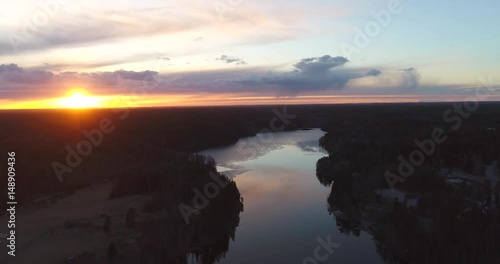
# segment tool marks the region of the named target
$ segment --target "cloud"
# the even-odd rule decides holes
[[[54,73],[49,71],[34,69],[26,69],[21,67],[16,64],[0,64],[0,80],[3,84],[8,83],[29,83],[36,84],[40,82],[60,81],[65,80],[80,81],[84,80],[88,82],[92,82],[98,84],[115,84],[118,79],[133,81],[138,81],[149,80],[156,77],[160,74],[155,71],[133,71],[119,70],[111,72],[92,72],[88,73],[68,72]]]
[[[16,64],[2,64],[0,67],[0,78],[7,82],[18,83],[34,83],[32,84],[41,83],[45,83],[51,81],[53,76],[52,72],[45,71],[41,70],[26,70],[20,67]]]
[[[373,69],[369,71],[368,72],[365,76],[377,76],[381,74],[382,72],[379,70],[377,69]]]
[[[397,70],[403,72],[403,74],[401,77],[400,83],[400,87],[406,90],[413,90],[419,87],[420,79],[421,77],[416,68],[410,67],[411,68],[399,69]]]
[[[334,57],[327,55],[319,57],[305,58],[294,64],[294,70],[286,73],[269,73],[263,76],[244,79],[239,82],[243,84],[251,86],[268,86],[278,88],[281,95],[294,95],[301,92],[314,91],[319,91],[333,89],[341,89],[345,87],[350,80],[360,78],[367,76],[365,69],[347,69],[341,68],[349,61],[347,58],[338,56]],[[381,72],[378,70],[370,70],[372,76],[376,73]]]
[[[179,73],[162,73],[155,71],[131,71],[127,70],[86,72],[73,72],[69,71],[55,72],[30,68],[24,68],[15,64],[0,64],[0,98],[8,100],[31,100],[63,97],[70,89],[81,88],[94,95],[128,95],[132,93],[148,95],[179,95],[202,96],[206,95],[215,96],[268,96],[277,98],[283,96],[312,95],[359,96],[367,98],[386,98],[390,96],[394,98],[429,98],[433,96],[453,95],[466,97],[470,95],[471,91],[466,89],[457,89],[457,85],[443,86],[424,86],[430,89],[416,89],[409,93],[408,89],[418,86],[418,71],[414,68],[396,70],[398,78],[376,77],[371,76],[378,74],[381,70],[369,68],[349,68],[341,63],[342,59],[333,64],[331,59],[324,60],[307,58],[298,61],[286,72],[264,67],[236,67],[228,69],[205,71],[195,71]],[[353,85],[347,89],[349,81],[367,78],[376,78],[380,85],[369,89],[365,87]],[[313,67],[295,67],[302,62],[309,63],[320,63]]]
[[[325,55],[321,57],[309,58],[303,59],[295,65],[296,71],[301,73],[308,74],[322,74],[335,67],[341,66],[350,61],[347,58],[338,56],[336,57],[332,57],[329,55]]]
[[[58,13],[58,15],[50,18],[49,24],[42,26],[37,26],[30,23],[28,29],[20,24],[16,27],[9,28],[5,29],[6,34],[6,38],[0,38],[0,55],[9,54],[13,54],[17,51],[42,50],[60,47],[78,46],[84,44],[90,44],[109,43],[118,40],[128,39],[136,37],[149,37],[162,34],[170,34],[192,30],[201,26],[191,22],[192,14],[188,14],[177,11],[173,8],[163,7],[164,8],[149,9],[145,8],[137,9],[132,12],[112,10],[95,10],[91,12],[63,13]],[[202,23],[207,20],[207,16],[201,16],[197,18],[198,22]]]
[[[153,53],[148,53],[125,56],[115,59],[103,58],[97,61],[92,61],[83,63],[81,62],[73,62],[75,61],[60,63],[43,63],[42,65],[31,67],[34,69],[49,71],[58,72],[66,71],[74,69],[84,69],[91,70],[97,68],[105,67],[115,65],[119,65],[123,64],[140,62],[152,58],[153,57],[157,58],[153,65],[149,64],[145,64],[145,67],[153,67],[155,71],[166,65],[170,58],[165,56],[161,53],[155,52],[151,52]]]
[[[225,62],[229,64],[232,63],[236,63],[236,65],[243,65],[248,64],[245,61],[239,58],[227,56],[228,55],[221,55],[221,57],[220,58],[216,58],[216,60],[219,60]]]
[[[26,7],[24,12],[29,21],[25,23],[11,23],[1,28],[6,37],[0,39],[0,56],[36,53],[57,48],[63,49],[78,48],[89,46],[94,46],[96,50],[107,49],[106,45],[128,45],[124,40],[135,41],[140,40],[144,43],[149,41],[155,45],[171,38],[175,40],[176,34],[217,34],[218,38],[209,41],[220,44],[221,39],[232,39],[225,44],[236,45],[258,43],[272,43],[298,37],[300,32],[296,27],[291,27],[286,12],[281,13],[270,16],[261,10],[253,8],[251,13],[243,7],[239,8],[230,14],[232,18],[222,23],[215,11],[212,4],[208,6],[196,0],[186,0],[173,3],[165,3],[152,7],[147,7],[139,2],[133,7],[119,7],[111,8],[90,3],[86,5],[67,6],[49,18],[46,24],[38,26],[32,23],[33,17],[32,9],[41,9],[38,5]],[[128,49],[136,53],[143,52],[143,46],[132,47],[129,44]],[[194,42],[207,41],[202,36],[195,35]],[[182,48],[177,52],[183,52]]]
[[[21,72],[24,70],[16,64],[3,64],[1,65],[0,66],[0,74],[4,73],[8,73]]]
[[[95,72],[88,74],[90,75],[79,74],[79,78],[80,77],[84,76],[85,81],[92,83],[97,86],[109,86],[122,85],[127,86],[128,83],[141,82],[146,82],[151,80],[157,78],[159,72],[151,71],[143,71],[139,72],[133,71],[117,70],[119,71],[107,72]]]
[[[373,69],[347,69],[342,66],[349,61],[345,58],[326,55],[321,57],[305,58],[293,64],[293,68],[286,72],[274,71],[270,68],[258,67],[247,67],[219,70],[176,73],[160,73],[156,71],[129,71],[125,70],[88,72],[76,72],[62,71],[58,73],[34,68],[23,68],[15,64],[0,65],[0,92],[6,97],[12,96],[21,97],[23,92],[30,97],[54,95],[62,92],[70,86],[78,85],[92,89],[88,92],[100,94],[118,94],[126,87],[143,87],[158,94],[241,93],[250,94],[255,93],[273,96],[292,96],[302,93],[330,90],[338,90],[344,88],[351,80],[368,76],[367,71],[372,76],[381,71]],[[241,59],[223,55],[218,59],[228,64],[237,65],[245,62]]]
[[[70,72],[65,72],[55,73],[43,70],[27,68],[23,68],[15,64],[0,64],[0,91],[2,98],[33,97],[44,97],[58,95],[69,87],[82,85],[90,87],[96,93],[103,94],[117,91],[118,86],[148,85],[159,78],[159,73],[155,71],[133,71],[119,70],[111,72],[92,72],[88,73]]]

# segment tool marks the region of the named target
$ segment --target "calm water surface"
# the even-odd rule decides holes
[[[330,241],[339,245],[327,259],[317,263],[383,263],[375,250],[375,243],[367,233],[361,232],[359,237],[344,235],[338,230],[334,216],[329,214],[327,207],[327,198],[331,188],[321,185],[316,176],[316,161],[328,153],[318,147],[318,140],[324,134],[319,128],[315,130],[260,134],[256,137],[242,139],[232,146],[212,149],[201,152],[215,158],[219,166],[219,170],[233,176],[239,190],[244,200],[244,211],[240,215],[240,224],[236,231],[235,241],[231,241],[227,255],[218,263],[312,263],[303,260],[314,255],[315,249],[321,245],[318,240]],[[320,250],[320,256],[326,255],[328,251]]]

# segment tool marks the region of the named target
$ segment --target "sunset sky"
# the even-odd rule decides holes
[[[500,2],[493,0],[476,1],[386,0],[313,0],[309,1],[287,0],[125,0],[121,1],[99,0],[76,1],[72,0],[20,0],[0,2],[0,109],[70,107],[73,103],[85,101],[81,106],[98,107],[207,105],[237,105],[291,103],[322,103],[450,101],[465,100],[473,95],[475,88],[484,85],[497,88],[500,82],[500,41],[499,18]],[[493,93],[481,100],[500,100],[500,94]]]

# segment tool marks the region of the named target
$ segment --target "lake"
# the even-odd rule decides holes
[[[317,129],[290,132],[270,133],[262,133],[254,137],[240,139],[235,145],[205,150],[200,153],[212,156],[218,164],[218,169],[233,178],[244,200],[244,210],[240,215],[240,221],[235,233],[235,240],[230,242],[228,252],[218,263],[341,263],[383,263],[376,250],[375,243],[369,234],[362,231],[358,236],[342,234],[337,227],[335,217],[329,213],[327,199],[331,189],[321,184],[316,177],[316,162],[327,154],[318,144],[318,140],[325,133]]]

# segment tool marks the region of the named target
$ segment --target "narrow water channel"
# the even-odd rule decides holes
[[[237,263],[241,264],[274,263],[383,263],[376,250],[375,243],[369,234],[362,232],[357,236],[353,235],[347,236],[339,231],[334,216],[329,214],[327,207],[327,199],[330,189],[319,182],[316,176],[316,162],[327,153],[318,146],[318,140],[324,133],[318,129],[300,131],[263,134],[254,137],[241,139],[234,145],[206,150],[201,154],[212,155],[219,166],[219,170],[233,177],[244,200],[244,211],[240,215],[240,223],[236,231],[235,240],[230,242],[229,249],[226,255],[218,263]]]

